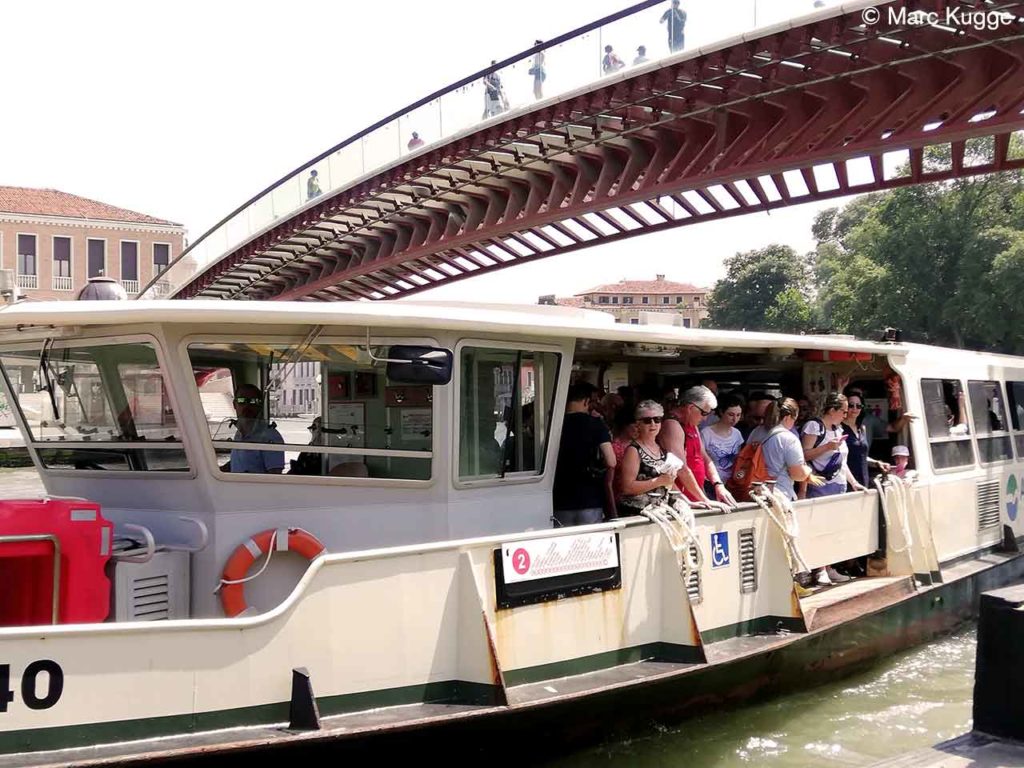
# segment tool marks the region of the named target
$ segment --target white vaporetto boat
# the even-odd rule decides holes
[[[1024,359],[853,338],[703,331],[658,325],[620,325],[603,313],[554,307],[444,305],[427,303],[271,304],[197,302],[20,303],[0,310],[0,358],[4,390],[50,498],[31,507],[0,504],[0,563],[9,599],[0,614],[0,766],[118,762],[284,746],[386,744],[390,739],[514,732],[533,738],[580,738],[657,712],[675,716],[827,676],[947,630],[971,616],[978,592],[1021,576],[1019,498],[1024,445]],[[870,492],[798,501],[791,512],[770,503],[741,505],[736,511],[697,510],[696,523],[629,517],[578,529],[552,529],[551,490],[568,384],[581,375],[601,384],[670,386],[684,378],[715,377],[723,386],[809,393],[812,400],[850,373],[874,404],[922,414],[906,432],[917,478]],[[877,574],[800,599],[793,590],[793,547],[810,568],[871,555]],[[240,448],[232,400],[247,384],[265,427]],[[258,460],[275,470],[284,451],[285,473],[239,473],[238,467]],[[947,408],[960,390],[966,408],[951,430]]]

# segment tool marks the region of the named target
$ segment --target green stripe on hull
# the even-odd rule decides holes
[[[780,630],[796,633],[805,633],[807,629],[803,618],[776,616],[766,616],[744,621],[732,625],[711,629],[701,633],[702,642],[709,644],[737,637],[764,634],[773,634]]]
[[[0,733],[0,754],[72,748],[98,744],[107,744],[231,728],[286,723],[289,716],[289,702],[193,714],[168,716],[83,725],[34,729]],[[328,716],[385,707],[426,703],[442,704],[493,705],[501,703],[500,687],[465,681],[445,681],[427,684],[317,698],[317,704],[321,715]]]

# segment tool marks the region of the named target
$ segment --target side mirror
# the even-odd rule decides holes
[[[453,353],[447,349],[421,346],[398,345],[390,347],[388,352],[386,373],[390,382],[398,384],[416,384],[443,385],[450,382],[453,369]]]

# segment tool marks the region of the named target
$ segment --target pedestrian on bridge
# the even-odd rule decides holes
[[[500,76],[497,71],[493,71],[484,76],[483,80],[485,95],[485,108],[483,114],[482,119],[487,119],[508,110],[508,101],[504,91]],[[496,60],[491,61],[492,66],[496,65]]]
[[[686,12],[680,8],[680,0],[672,0],[671,7],[661,16],[660,23],[667,23],[668,37],[668,41],[670,52],[674,53],[684,49],[684,31],[687,18]]]

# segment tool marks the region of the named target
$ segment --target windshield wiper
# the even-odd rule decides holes
[[[54,421],[59,424],[61,419],[54,385],[54,381],[51,375],[49,360],[49,353],[53,343],[53,338],[47,338],[43,343],[39,360],[39,368],[41,383],[38,388],[48,392],[53,414]]]

